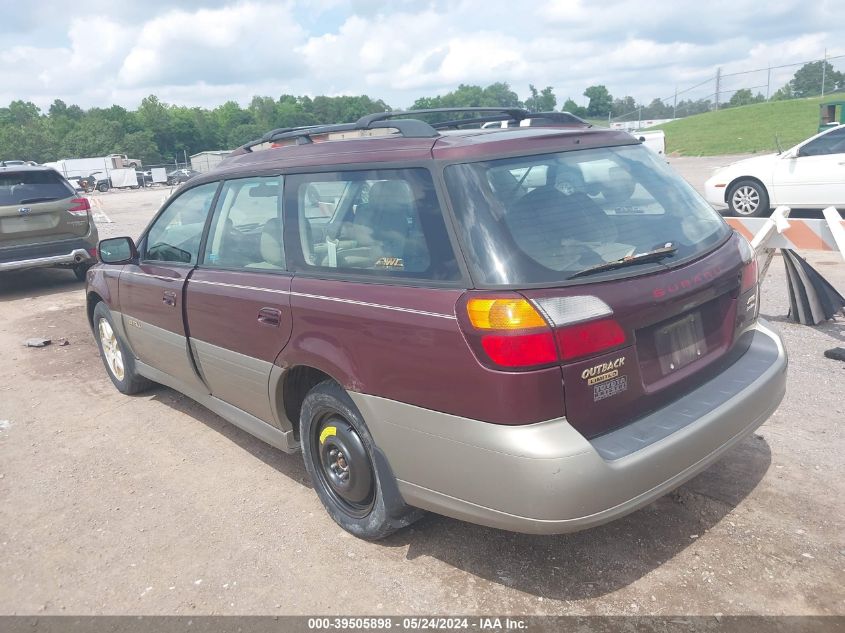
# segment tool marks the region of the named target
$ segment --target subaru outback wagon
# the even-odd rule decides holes
[[[471,114],[434,112],[440,123],[422,121],[432,111],[374,114],[349,124],[273,131],[241,148],[215,170],[193,179],[166,202],[136,244],[129,237],[104,240],[87,284],[88,316],[110,378],[119,390],[130,395],[156,382],[174,388],[267,443],[291,453],[301,450],[315,489],[333,520],[358,537],[376,539],[408,524],[427,510],[488,526],[530,533],[560,533],[593,526],[633,512],[700,472],[769,418],[784,396],[787,359],[780,337],[758,316],[758,279],[754,251],[663,161],[624,132],[594,128],[559,112],[547,127],[478,128],[485,122],[529,117],[524,110],[475,111]]]

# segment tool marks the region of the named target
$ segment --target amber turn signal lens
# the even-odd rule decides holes
[[[470,321],[475,328],[485,330],[518,330],[545,327],[549,327],[544,319],[526,299],[470,299],[467,304],[467,310]]]

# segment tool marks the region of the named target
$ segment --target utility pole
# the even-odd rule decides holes
[[[771,73],[771,68],[769,65],[767,75],[767,87],[766,100],[768,101],[770,97],[770,93]]]
[[[677,96],[678,90],[676,84],[674,93],[673,110],[673,119],[676,119],[677,117],[676,113],[677,109]]]
[[[824,97],[825,90],[826,68],[827,53],[827,49],[825,47],[822,69],[821,97]]]
[[[721,67],[718,67],[716,72],[715,85],[715,109],[718,110],[719,108],[720,97],[721,83]]]

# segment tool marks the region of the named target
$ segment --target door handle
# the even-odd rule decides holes
[[[171,291],[164,291],[162,301],[166,305],[172,307],[176,305],[176,293]]]
[[[263,307],[258,312],[258,322],[264,325],[279,327],[281,322],[281,310],[275,308]]]

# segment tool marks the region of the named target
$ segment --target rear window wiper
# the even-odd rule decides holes
[[[577,272],[568,278],[571,279],[600,272],[648,262],[658,262],[667,257],[671,257],[679,250],[670,243],[662,247],[643,253],[636,254],[624,257],[617,260],[596,265]]]

